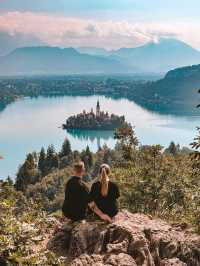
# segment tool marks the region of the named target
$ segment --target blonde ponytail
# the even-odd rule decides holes
[[[109,194],[108,193],[109,177],[110,173],[110,169],[109,165],[105,164],[102,164],[100,168],[100,174],[101,190],[101,194],[104,198],[105,197]]]

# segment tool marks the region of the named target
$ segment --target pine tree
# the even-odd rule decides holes
[[[52,168],[58,168],[59,164],[59,160],[58,156],[55,151],[55,149],[53,145],[49,145],[47,149],[47,153],[45,161],[45,175],[49,173],[50,172]]]
[[[70,141],[66,138],[64,141],[64,144],[63,142],[62,148],[60,153],[60,157],[68,156],[72,153]]]
[[[27,156],[25,163],[27,167],[28,171],[29,170],[35,169],[36,164],[35,166],[35,160],[33,154],[29,153]]]
[[[93,155],[89,148],[89,145],[88,147],[87,145],[85,154],[86,156],[89,168],[91,168],[93,165]]]
[[[42,147],[39,155],[38,168],[40,171],[43,177],[45,174],[45,164],[46,156],[45,149]]]
[[[55,149],[53,145],[49,145],[47,149],[47,153],[45,163],[46,169],[51,169],[52,165],[52,160],[54,156],[55,152]]]
[[[13,181],[11,177],[9,175],[6,180],[6,182],[10,185],[8,186],[13,186]]]
[[[173,155],[176,155],[177,154],[179,150],[179,146],[178,145],[174,145],[176,144],[172,141],[169,146],[165,151]]]
[[[55,153],[52,159],[52,164],[51,168],[58,168],[59,166],[59,158],[58,154]]]
[[[33,157],[35,162],[39,161],[38,160],[38,155],[36,151],[34,151],[33,153],[32,151],[32,155]]]
[[[23,165],[19,168],[16,179],[15,185],[16,189],[24,192],[29,184],[33,184],[38,181],[38,173],[36,167],[36,166],[33,155],[30,153],[29,153]]]

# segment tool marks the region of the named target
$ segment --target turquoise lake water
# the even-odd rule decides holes
[[[99,145],[106,143],[109,147],[114,147],[115,141],[113,138],[113,132],[107,131],[75,131],[68,133],[60,128],[68,116],[79,113],[84,109],[88,111],[92,108],[95,108],[97,100],[99,99],[102,110],[121,115],[125,115],[126,119],[135,127],[135,130],[141,144],[160,144],[165,146],[169,144],[171,139],[182,146],[189,146],[196,133],[196,128],[200,123],[200,117],[182,117],[152,113],[139,106],[133,102],[126,99],[113,99],[102,96],[89,96],[85,97],[66,96],[62,97],[41,97],[32,99],[28,98],[19,100],[9,105],[2,111],[0,111],[0,153],[5,158],[0,161],[0,178],[4,178],[8,176],[14,177],[17,171],[19,164],[23,162],[28,152],[39,151],[43,145],[46,148],[49,144],[53,144],[59,152],[65,136],[69,138],[73,149],[83,150],[88,144],[91,150],[96,151]]]

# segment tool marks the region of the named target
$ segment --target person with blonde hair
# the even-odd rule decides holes
[[[118,213],[118,208],[117,199],[118,199],[120,195],[118,186],[114,183],[115,182],[110,181],[111,172],[110,167],[108,164],[102,164],[100,168],[99,175],[99,180],[92,185],[91,190],[89,196],[89,206],[91,210],[103,220],[110,222],[111,222],[113,217]]]

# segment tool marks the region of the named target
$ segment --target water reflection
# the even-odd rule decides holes
[[[106,142],[110,139],[113,138],[114,131],[110,131],[108,130],[104,131],[94,130],[85,130],[73,129],[69,129],[65,131],[70,134],[69,135],[73,136],[75,139],[80,140],[85,142],[85,141],[93,143],[96,142],[97,149],[98,148],[99,148]]]
[[[4,110],[8,104],[8,103],[0,101],[0,112]]]
[[[164,146],[169,145],[169,142],[173,140],[175,142],[187,146],[191,143],[196,133],[196,128],[200,123],[200,118],[189,116],[183,117],[167,115],[161,115],[150,112],[133,102],[126,99],[114,99],[102,96],[65,96],[63,97],[47,98],[43,97],[22,99],[8,105],[0,113],[0,153],[5,157],[0,162],[0,178],[7,177],[8,174],[14,176],[17,171],[18,167],[24,160],[27,153],[31,151],[39,151],[43,145],[46,149],[49,144],[53,144],[58,152],[59,151],[66,135],[69,139],[73,150],[83,150],[88,145],[92,151],[96,151],[100,145],[103,147],[104,143],[110,148],[114,147],[116,142],[113,138],[113,131],[98,131],[76,130],[68,132],[60,128],[69,116],[80,113],[84,110],[89,110],[95,108],[97,100],[100,100],[102,110],[119,115],[125,115],[127,121],[131,123],[135,128],[136,134],[142,144],[160,144]]]

